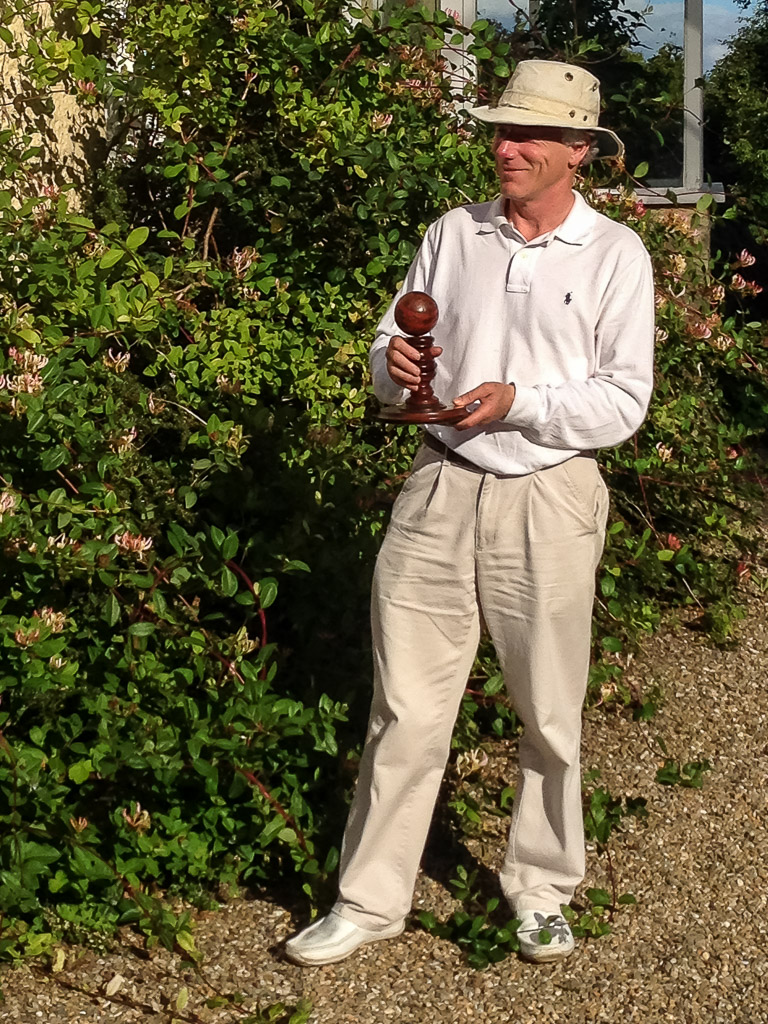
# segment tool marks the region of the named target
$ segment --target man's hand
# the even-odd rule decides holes
[[[388,346],[386,356],[386,365],[390,377],[397,385],[415,392],[418,388],[420,379],[418,350],[409,345],[402,336],[392,336]],[[432,357],[437,357],[443,352],[441,347],[434,346],[428,350]]]
[[[465,407],[475,402],[480,401],[480,406],[468,416],[454,425],[457,430],[464,430],[502,419],[507,415],[511,408],[515,398],[515,385],[498,382],[487,382],[454,399],[454,407]]]

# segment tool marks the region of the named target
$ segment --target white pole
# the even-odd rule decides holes
[[[683,90],[684,104],[683,127],[683,190],[688,191],[701,191],[704,181],[703,156],[703,89],[695,83],[703,78],[703,0],[685,0],[684,13],[684,86]]]

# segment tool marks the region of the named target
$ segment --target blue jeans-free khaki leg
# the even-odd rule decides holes
[[[509,844],[501,876],[502,889],[516,912],[532,908],[556,911],[569,901],[584,872],[579,756],[582,706],[588,669],[595,570],[602,550],[608,498],[595,461],[584,457],[523,477],[501,477],[451,464],[429,449],[422,449],[395,506],[377,563],[372,594],[374,693],[369,726],[357,787],[342,845],[338,912],[363,927],[376,929],[402,919],[409,912],[420,858],[450,748],[452,730],[479,640],[481,608],[501,661],[510,698],[526,727],[520,743],[521,781],[513,810]]]

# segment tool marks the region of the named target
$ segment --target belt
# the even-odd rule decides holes
[[[425,446],[438,453],[447,461],[473,471],[481,473],[485,471],[449,447],[438,439],[433,435],[425,431],[422,436],[422,441]]]
[[[482,473],[486,472],[472,462],[449,447],[429,432],[424,431],[422,437],[422,441],[424,445],[439,454],[447,461],[473,471]],[[596,459],[596,452],[593,450],[587,450],[576,453],[576,457],[589,458]]]

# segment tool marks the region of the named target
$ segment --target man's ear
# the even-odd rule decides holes
[[[578,168],[589,150],[589,144],[585,143],[577,145],[570,145],[571,155],[568,162],[570,168],[574,169]]]

